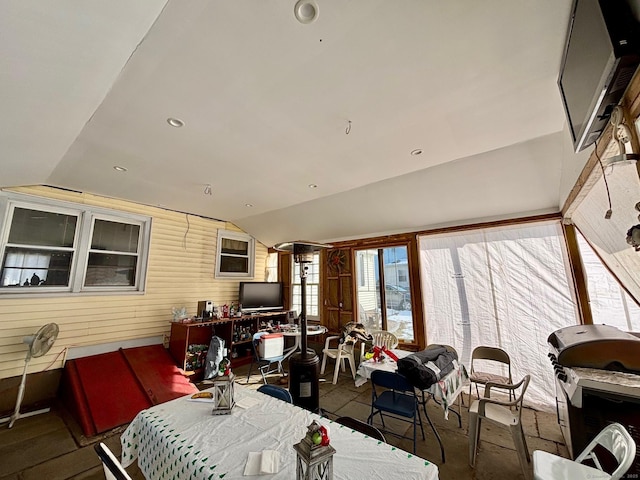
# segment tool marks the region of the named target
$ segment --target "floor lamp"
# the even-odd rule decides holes
[[[289,360],[289,389],[295,405],[315,412],[319,411],[319,371],[320,361],[315,351],[307,349],[306,288],[308,266],[304,265],[312,262],[314,253],[324,248],[330,248],[330,245],[308,242],[297,241],[278,244],[273,247],[277,250],[293,253],[294,261],[300,264],[301,306],[300,322],[301,336],[301,351],[291,356]]]

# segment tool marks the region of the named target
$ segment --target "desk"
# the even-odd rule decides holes
[[[300,329],[296,325],[295,329],[290,329],[289,330],[287,326],[283,326],[281,332],[285,337],[293,337],[295,342],[293,346],[285,351],[283,361],[292,355],[292,354],[301,349],[301,333]],[[327,328],[323,326],[307,326],[307,336],[313,336],[323,334],[327,332]]]
[[[440,445],[443,463],[445,459],[444,448],[440,437],[426,410],[426,404],[431,397],[435,402],[441,405],[444,410],[444,417],[448,420],[448,414],[450,410],[450,406],[455,403],[463,389],[465,384],[468,380],[468,375],[464,366],[455,361],[453,370],[440,380],[427,389],[421,391],[422,395],[422,404],[424,413]],[[366,383],[374,370],[382,370],[392,372],[397,372],[397,363],[392,359],[387,357],[383,362],[375,362],[371,359],[360,363],[356,374],[355,385],[358,387]],[[405,357],[413,353],[408,351],[393,349],[392,352],[399,358]],[[451,410],[458,418],[460,428],[461,426],[460,403],[458,401],[458,411]]]
[[[190,401],[187,396],[141,411],[131,423],[121,437],[123,465],[128,466],[137,460],[143,475],[149,480],[162,478],[211,480],[220,478],[231,479],[242,479],[248,453],[276,449],[280,455],[280,468],[278,474],[268,475],[269,479],[295,479],[295,452],[293,446],[304,437],[308,425],[314,420],[330,428],[331,445],[337,450],[334,456],[334,478],[348,480],[355,478],[390,478],[438,480],[438,468],[434,464],[395,447],[378,441],[296,406],[281,401],[240,385],[235,384],[236,405],[230,415],[211,415],[212,403]]]

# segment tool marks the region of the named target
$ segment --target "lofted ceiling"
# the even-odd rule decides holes
[[[557,211],[581,168],[572,152],[556,83],[572,0],[541,0],[534,2],[449,0],[316,0],[319,15],[313,23],[303,24],[294,17],[295,0],[119,0],[84,2],[69,0],[4,0],[0,5],[3,63],[9,67],[0,72],[2,167],[0,171],[0,187],[45,184],[128,200],[233,222],[266,245],[298,239],[329,241]],[[181,129],[168,125],[168,117],[185,122]]]

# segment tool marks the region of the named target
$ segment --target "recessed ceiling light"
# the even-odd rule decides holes
[[[171,117],[167,119],[167,123],[171,126],[177,128],[184,126],[184,122],[182,120],[175,118]]]
[[[310,184],[309,183],[308,188],[313,189],[317,188],[319,186],[316,184]]]
[[[246,202],[245,207],[251,208],[252,206],[253,208],[253,204],[247,203]]]
[[[114,166],[113,169],[119,172],[126,172],[127,170],[127,168],[120,166]]]
[[[319,12],[318,7],[315,1],[311,0],[299,0],[295,5],[294,10],[294,14],[296,18],[299,22],[304,24],[308,24],[316,20],[318,16]]]
[[[410,152],[412,156],[417,156],[422,154],[423,153],[422,149],[415,149]]]

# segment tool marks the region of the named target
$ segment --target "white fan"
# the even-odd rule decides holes
[[[14,413],[9,417],[0,419],[0,424],[10,422],[8,428],[11,428],[17,419],[23,417],[27,417],[47,412],[51,409],[47,408],[23,414],[20,413],[20,408],[24,395],[28,363],[33,358],[45,355],[53,345],[59,333],[59,326],[55,323],[49,323],[40,328],[34,335],[23,337],[23,343],[28,345],[27,355],[25,359],[25,364],[19,389]]]

